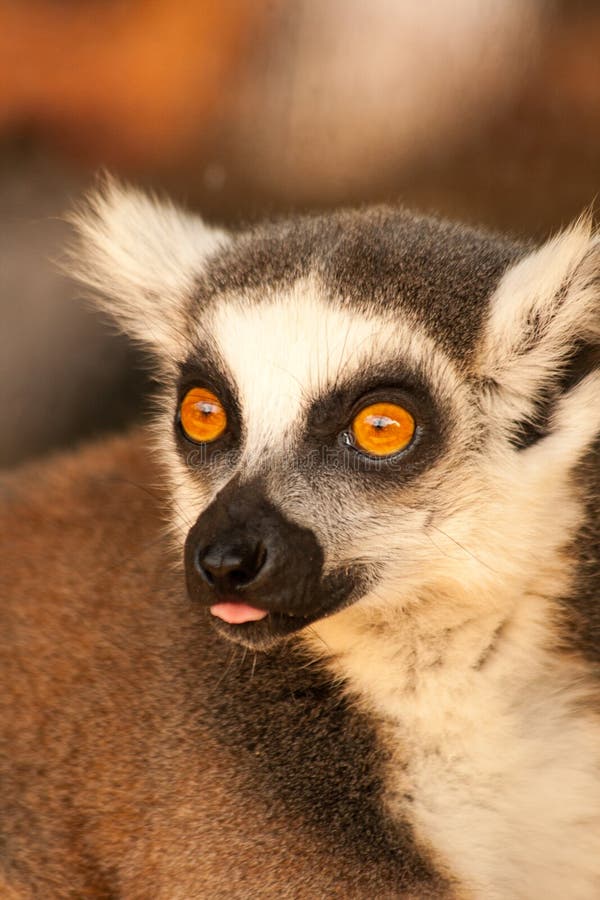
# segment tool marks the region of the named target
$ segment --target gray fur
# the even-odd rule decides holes
[[[212,298],[224,293],[244,293],[288,284],[311,273],[317,273],[330,297],[336,302],[360,309],[391,309],[416,315],[429,334],[460,364],[465,365],[474,349],[486,314],[486,303],[506,268],[526,253],[526,247],[503,237],[393,207],[375,207],[278,221],[236,236],[236,240],[211,259],[199,278],[197,296],[190,310],[192,317]]]

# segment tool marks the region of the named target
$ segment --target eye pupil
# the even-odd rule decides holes
[[[391,419],[383,417],[369,417],[368,421],[370,425],[376,429],[382,430],[392,423]]]

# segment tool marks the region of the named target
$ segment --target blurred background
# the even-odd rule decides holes
[[[565,224],[594,202],[600,186],[600,3],[596,0],[153,0],[0,0],[0,465],[8,465],[122,426],[144,414],[148,384],[141,355],[91,311],[54,265],[69,234],[61,218],[104,167],[127,180],[164,192],[213,221],[235,229],[266,215],[377,201],[400,203],[537,240]]]

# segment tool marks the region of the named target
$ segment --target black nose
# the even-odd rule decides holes
[[[196,558],[196,567],[203,579],[212,587],[222,593],[230,593],[253,583],[265,565],[267,558],[267,549],[261,541],[254,544],[239,543],[237,544],[215,543],[199,549]]]

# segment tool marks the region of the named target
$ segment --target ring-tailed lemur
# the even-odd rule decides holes
[[[2,562],[3,750],[0,758],[3,897],[185,898],[450,897],[592,900],[600,895],[600,731],[597,680],[597,439],[600,428],[600,246],[585,219],[538,249],[388,207],[294,219],[231,235],[137,193],[108,185],[78,219],[77,273],[126,331],[152,351],[162,400],[151,438],[141,430],[3,478]]]

